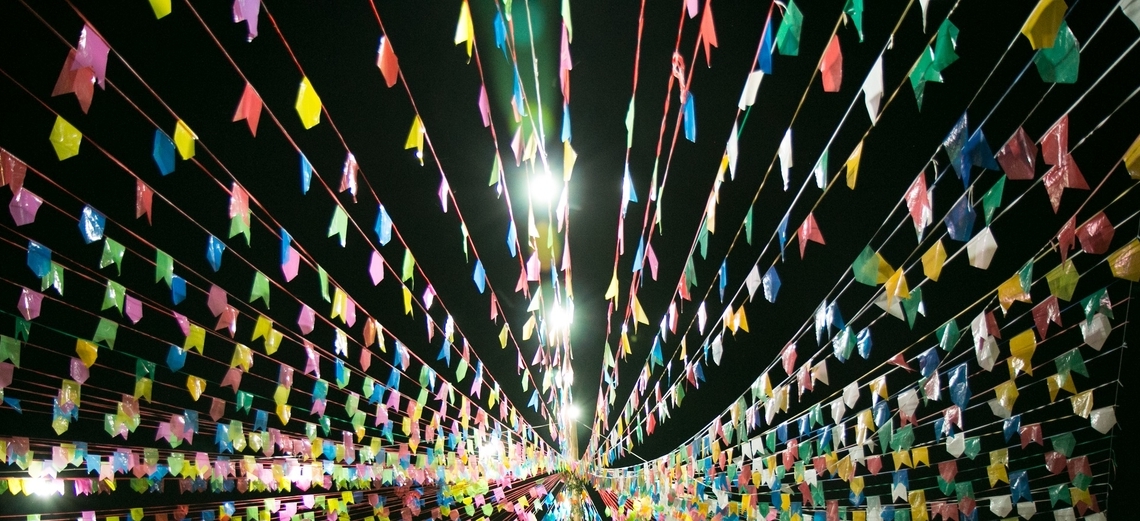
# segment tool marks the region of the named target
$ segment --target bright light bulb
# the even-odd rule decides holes
[[[533,200],[544,203],[548,203],[553,200],[557,189],[549,172],[540,174],[536,174],[530,177],[530,193]]]
[[[29,492],[38,496],[47,496],[56,492],[52,480],[44,478],[35,478],[33,479],[25,480],[23,486]]]
[[[572,403],[567,406],[564,413],[567,418],[572,421],[577,421],[579,418],[581,413],[580,409],[577,405]]]
[[[573,304],[571,303],[564,309],[560,304],[556,303],[550,310],[546,321],[547,327],[547,331],[556,334],[560,334],[568,332],[569,328],[573,322]]]

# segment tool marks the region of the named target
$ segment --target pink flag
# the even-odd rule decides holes
[[[821,244],[826,244],[817,224],[813,214],[809,214],[798,230],[799,238],[798,236],[801,259],[803,258],[807,240]]]
[[[300,259],[299,254],[291,245],[288,249],[287,259],[285,263],[281,266],[283,274],[287,282],[291,281],[297,276],[298,272]]]
[[[101,88],[105,88],[105,79],[109,47],[103,39],[89,25],[85,25],[80,34],[77,50],[71,69],[76,70],[84,68],[91,68]]]
[[[303,304],[298,320],[298,326],[300,327],[303,334],[308,334],[313,331],[315,320],[315,312],[308,306]]]
[[[35,221],[36,213],[42,204],[43,200],[31,192],[21,187],[14,195],[9,205],[10,213],[16,225],[21,226],[29,224]]]
[[[488,97],[485,87],[481,85],[478,100],[478,105],[482,119],[483,125],[485,127],[490,127],[490,111]]]
[[[26,320],[32,320],[36,318],[40,315],[41,306],[43,298],[43,294],[30,290],[27,288],[23,288],[17,303],[17,309]]]
[[[384,278],[383,260],[379,253],[373,250],[371,257],[369,268],[369,274],[374,286],[379,284]]]

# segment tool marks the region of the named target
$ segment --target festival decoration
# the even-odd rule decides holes
[[[807,5],[677,1],[675,32],[644,6],[610,6],[615,25],[636,25],[636,39],[604,51],[633,61],[630,85],[590,43],[598,29],[595,8],[580,8],[577,47],[569,0],[550,10],[515,1],[451,2],[442,23],[455,36],[406,30],[434,9],[369,4],[335,11],[249,0],[211,6],[153,0],[120,17],[99,6],[11,4],[0,21],[30,31],[4,47],[31,60],[0,60],[7,121],[33,132],[0,134],[0,183],[12,191],[3,243],[13,261],[0,277],[10,297],[1,317],[0,406],[4,510],[37,521],[146,521],[471,519],[924,520],[1051,515],[1057,519],[1105,520],[1117,474],[1112,443],[1128,405],[1118,394],[1140,249],[1135,230],[1140,145],[1129,79],[1109,75],[1130,65],[1124,29],[1140,28],[1140,3],[1072,8],[1061,0],[992,8],[1000,20],[959,5],[881,6],[854,0]],[[598,68],[609,82],[611,133],[594,120]],[[192,61],[155,60],[154,41],[169,36]],[[78,512],[35,503],[31,496],[69,496]],[[347,59],[376,46],[376,70]],[[603,240],[578,226],[599,223],[617,230]]]

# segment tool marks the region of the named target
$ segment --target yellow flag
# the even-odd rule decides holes
[[[564,154],[563,159],[564,181],[570,181],[573,169],[577,159],[577,154],[568,140],[564,144]]]
[[[1123,159],[1127,170],[1132,178],[1140,180],[1140,137],[1138,137],[1132,144],[1126,152]]]
[[[1015,274],[998,286],[999,304],[1003,312],[1007,312],[1014,301],[1031,303],[1031,296],[1022,288],[1019,274]]]
[[[649,321],[647,316],[635,294],[633,298],[633,304],[635,320],[635,333],[636,331],[636,325],[637,323],[649,325]]]
[[[321,102],[320,98],[311,83],[307,77],[303,77],[299,87],[295,104],[295,108],[300,118],[305,129],[309,129],[316,125],[320,122]]]
[[[872,380],[869,384],[869,388],[872,394],[880,397],[883,399],[889,399],[889,393],[886,380],[885,375]],[[877,403],[877,399],[873,399],[873,403]]]
[[[251,340],[255,340],[268,334],[272,328],[273,322],[263,315],[260,315],[257,320],[252,335]]]
[[[171,0],[150,0],[150,4],[155,14],[156,19],[160,19],[170,14],[172,9],[171,4]],[[140,517],[136,517],[133,519],[141,519],[141,515]]]
[[[1011,359],[1011,377],[1016,376],[1014,373],[1014,367],[1032,376],[1032,357],[1035,351],[1037,344],[1033,329],[1027,329],[1010,340]]]
[[[924,489],[911,490],[908,495],[908,502],[911,508],[911,521],[929,521],[929,510],[927,506]]]
[[[734,320],[734,329],[739,328],[745,332],[749,332],[749,327],[746,314],[744,308],[743,303],[736,313]]]
[[[609,285],[605,295],[605,300],[613,300],[616,305],[616,300],[618,296],[619,289],[618,288],[618,280],[616,275],[616,271],[614,271]]]
[[[1073,394],[1077,393],[1072,377],[1068,372],[1063,374],[1056,374],[1047,378],[1046,380],[1051,402],[1056,400],[1057,395],[1060,389],[1063,389]]]
[[[1002,383],[995,387],[995,392],[999,405],[1008,411],[1012,411],[1014,404],[1019,396],[1019,392],[1015,383],[1011,380]]]
[[[1063,0],[1040,0],[1021,29],[1021,33],[1025,35],[1034,50],[1053,47],[1056,36],[1064,19],[1067,6]]]
[[[82,138],[81,132],[63,118],[58,115],[49,138],[56,153],[60,161],[65,160],[78,154],[80,145]]]
[[[892,453],[892,458],[895,469],[898,470],[904,467],[912,467],[911,454],[907,449],[902,451],[897,451]]]
[[[341,288],[337,287],[335,289],[331,312],[330,315],[330,319],[340,317],[343,323],[347,320],[345,316],[347,313],[347,297]]]
[[[919,448],[915,448],[911,450],[911,456],[913,465],[917,468],[921,464],[930,465],[928,447],[921,447]]]
[[[423,164],[423,153],[424,131],[422,121],[418,113],[414,119],[405,144],[405,149],[416,149],[416,156],[422,166]]]
[[[83,364],[89,368],[95,363],[97,356],[98,346],[95,344],[86,340],[78,339],[76,342],[76,351]]]
[[[997,464],[993,464],[987,467],[987,473],[991,487],[995,487],[998,482],[1008,483],[1008,477],[1006,467],[999,463]]]
[[[190,325],[189,328],[190,333],[186,337],[183,349],[188,351],[196,347],[200,355],[204,353],[205,330],[200,326],[194,325]]]
[[[1140,282],[1140,240],[1133,238],[1130,242],[1108,256],[1107,260],[1110,266],[1111,271],[1115,277],[1136,282]],[[1135,178],[1140,179],[1140,176],[1134,176]]]
[[[278,417],[282,424],[287,424],[291,418],[291,405],[276,405],[276,413]]]
[[[937,282],[942,268],[945,262],[947,255],[941,240],[938,240],[928,251],[923,254],[922,260],[924,275],[931,280]]]
[[[885,288],[888,306],[889,308],[896,299],[903,300],[909,298],[910,294],[903,269],[899,268],[885,283]]]
[[[472,50],[474,39],[474,33],[472,20],[468,1],[464,0],[461,6],[461,10],[455,34],[454,42],[457,46],[461,43],[466,43],[466,51],[470,60],[472,54]]]
[[[274,329],[270,329],[264,340],[264,345],[267,355],[273,355],[278,350],[281,341],[283,337],[282,333]]]
[[[846,161],[846,182],[849,189],[855,189],[861,157],[863,143],[860,141]]]
[[[205,390],[206,384],[205,380],[195,376],[188,376],[186,385],[194,401],[197,401]]]
[[[407,286],[402,286],[403,294],[403,298],[405,313],[407,315],[412,315],[412,305],[411,307],[412,299],[412,295],[410,291]]]
[[[536,320],[534,315],[532,314],[524,324],[523,329],[523,340],[529,340],[533,334],[536,324]]]

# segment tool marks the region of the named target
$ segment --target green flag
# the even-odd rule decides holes
[[[955,347],[960,338],[960,331],[954,319],[951,319],[936,331],[936,335],[939,341],[939,345],[944,351],[949,352]]]
[[[1080,60],[1080,54],[1079,43],[1065,22],[1062,22],[1052,48],[1039,49],[1034,57],[1034,62],[1043,81],[1049,83],[1071,84],[1077,82]]]
[[[245,220],[242,215],[236,215],[231,220],[231,224],[228,237],[232,238],[239,234],[243,234],[249,247],[251,240],[251,232],[249,224]]]
[[[116,265],[119,274],[121,275],[121,269],[125,251],[125,247],[107,236],[104,241],[104,246],[101,259],[99,264],[100,268],[104,268],[112,264]]]
[[[793,0],[789,0],[782,20],[776,36],[776,46],[779,53],[786,56],[798,56],[800,39],[802,30],[803,16]]]
[[[101,318],[92,339],[93,343],[103,342],[108,348],[113,349],[117,336],[118,324],[105,318]]]
[[[161,280],[165,281],[168,287],[172,285],[173,271],[173,258],[161,250],[156,249],[155,270],[155,281],[156,283]]]
[[[327,302],[331,302],[331,298],[329,294],[329,290],[328,277],[327,272],[323,268],[318,265],[317,266],[321,292],[323,299]]]
[[[863,17],[863,0],[848,0],[844,8],[844,13],[853,21],[859,36],[859,41],[863,42],[864,38],[862,21]]]
[[[269,310],[270,305],[270,290],[268,278],[261,272],[256,272],[254,278],[249,302],[251,303],[260,298]]]
[[[64,290],[64,268],[53,260],[50,264],[49,270],[41,280],[41,291],[47,290],[50,287],[54,287],[59,295],[63,296]]]
[[[1000,207],[1006,179],[1005,174],[983,195],[982,200],[985,218],[987,227],[991,224],[993,216],[997,208]]]
[[[122,315],[125,297],[125,288],[120,284],[114,281],[108,280],[101,310],[106,310],[114,306]]]
[[[406,250],[402,266],[402,281],[405,282],[409,281],[413,276],[415,264],[415,260],[410,248]]]
[[[959,58],[955,51],[959,29],[947,18],[942,23],[937,33],[932,66],[936,71],[940,72],[953,63]]]
[[[753,216],[753,208],[751,205],[745,217],[745,222],[746,238],[747,242],[751,247],[752,243],[752,238]]]
[[[336,208],[328,229],[327,237],[339,236],[339,241],[341,246],[344,247],[346,243],[348,217],[343,208],[339,204]]]

